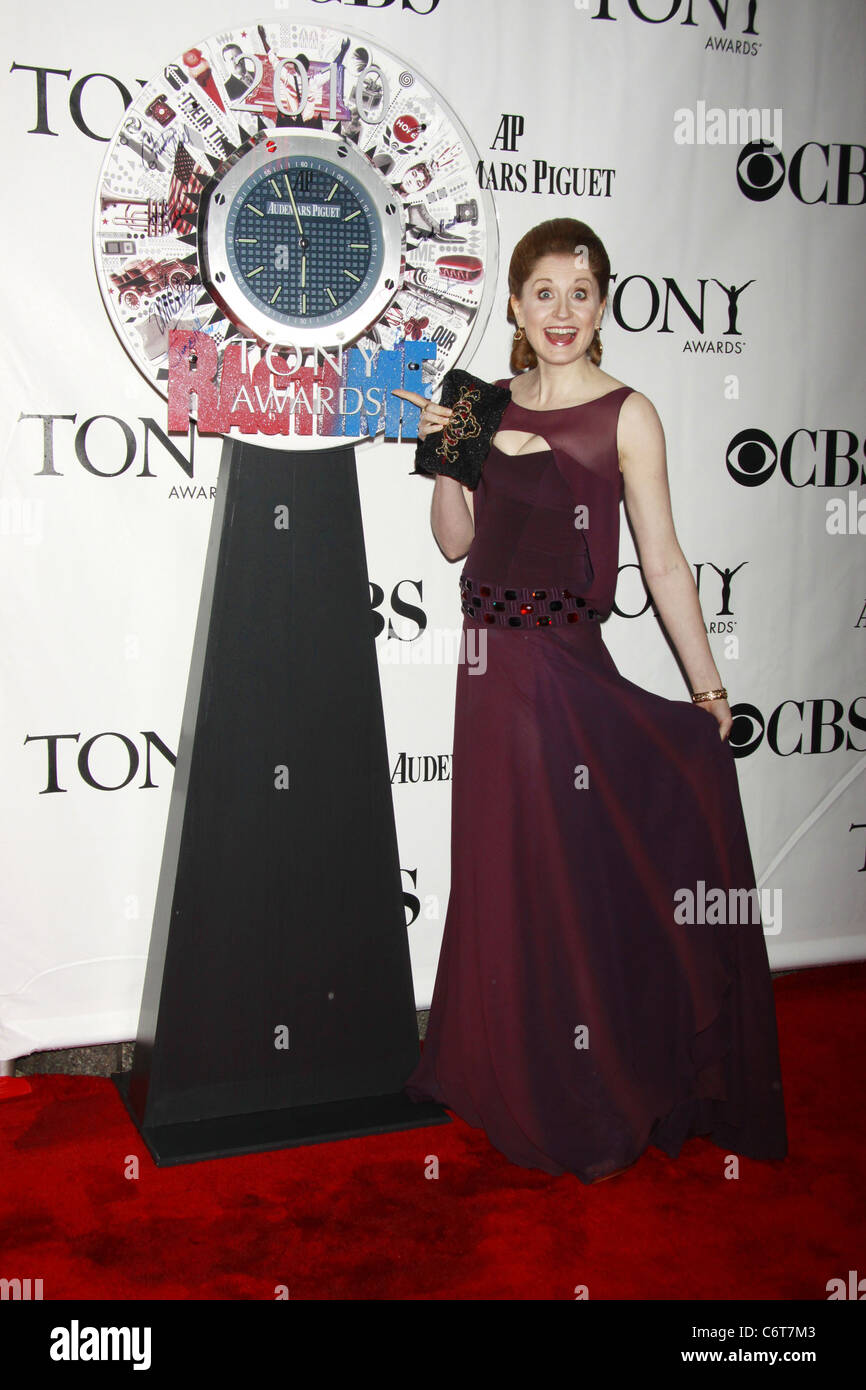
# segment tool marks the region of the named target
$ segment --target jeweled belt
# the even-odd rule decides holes
[[[585,598],[566,588],[551,586],[535,589],[484,583],[461,575],[460,582],[462,611],[469,617],[481,624],[528,628],[579,623],[601,619],[599,612],[588,605]]]

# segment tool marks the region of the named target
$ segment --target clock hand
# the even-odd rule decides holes
[[[304,233],[290,180],[286,177],[285,181],[288,191],[293,211],[298,227],[299,235],[303,238]]]

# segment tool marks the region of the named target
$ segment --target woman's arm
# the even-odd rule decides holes
[[[471,491],[465,488],[458,480],[438,473],[435,478],[431,510],[431,525],[434,535],[445,557],[453,561],[466,556],[474,538],[474,510]],[[422,440],[432,433],[440,431],[451,417],[452,410],[411,391],[394,388],[391,393],[414,404],[421,410],[417,436]]]
[[[657,412],[649,400],[638,392],[626,398],[620,413],[617,439],[627,509],[637,543],[642,572],[660,617],[678,653],[693,693],[719,688],[723,685],[707,640],[696,585],[676,537],[669,494],[664,433]],[[727,699],[706,702],[700,706],[717,719],[722,739],[728,735],[733,721]]]
[[[431,505],[431,526],[435,537],[445,557],[453,561],[461,558],[467,554],[474,538],[474,514],[471,491],[467,489],[457,480],[445,475],[437,475],[434,482],[434,490]]]

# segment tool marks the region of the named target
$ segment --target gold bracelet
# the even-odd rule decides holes
[[[726,688],[722,687],[717,689],[692,694],[692,702],[699,703],[719,699],[723,699],[727,700],[728,697]]]

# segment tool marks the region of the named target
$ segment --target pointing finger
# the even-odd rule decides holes
[[[406,400],[422,409],[430,403],[428,398],[414,392],[402,389],[394,388],[391,393]]]

